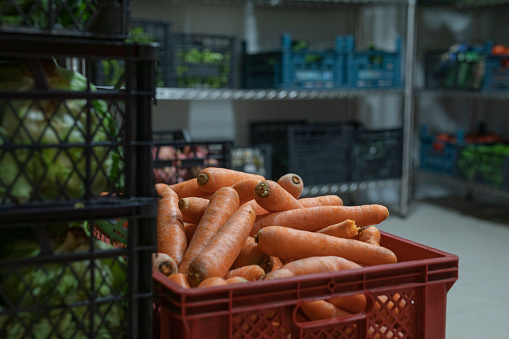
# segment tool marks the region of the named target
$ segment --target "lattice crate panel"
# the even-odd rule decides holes
[[[142,277],[150,276],[151,264],[141,258],[149,258],[153,247],[143,239],[139,239],[140,248],[135,246],[133,239],[141,228],[147,233],[148,227],[155,219],[147,218],[119,217],[119,218],[36,223],[13,224],[1,229],[7,231],[0,241],[2,248],[0,254],[0,338],[64,338],[101,337],[118,338],[135,337],[139,329],[144,326],[142,319],[147,319],[150,325],[150,316],[140,314],[151,311],[151,294],[139,286],[150,286]],[[105,237],[110,230],[123,228],[116,240],[109,241]],[[129,222],[129,230],[132,234],[128,235],[123,221]],[[95,227],[100,225],[102,233],[98,233]],[[138,321],[125,321],[139,316]],[[95,240],[100,236],[107,241]],[[136,297],[137,305],[131,303]]]
[[[5,168],[0,178],[0,208],[57,203],[70,204],[100,199],[103,195],[131,197],[139,194],[133,187],[137,164],[131,161],[137,156],[150,158],[149,146],[135,147],[135,142],[150,138],[150,131],[145,123],[134,124],[138,115],[150,122],[150,111],[136,110],[143,104],[149,104],[152,96],[154,71],[149,65],[155,66],[155,60],[145,60],[137,53],[143,49],[133,45],[98,44],[78,42],[64,46],[57,43],[22,41],[17,46],[20,55],[7,64],[2,62],[3,67],[20,72],[21,77],[10,82],[8,86],[0,84],[0,108],[3,119],[0,140],[0,167]],[[116,61],[118,67],[110,79],[117,84],[116,88],[102,87],[104,78],[98,78],[95,73],[101,63]],[[48,45],[49,54],[29,54],[30,45],[36,49],[39,44]],[[3,45],[0,57],[11,48],[16,49],[15,42],[9,41]],[[136,75],[142,63],[148,71],[137,79]],[[98,54],[99,47],[104,53]],[[153,47],[145,46],[149,51]]]
[[[128,37],[129,14],[129,0],[114,0],[108,1],[86,0],[79,1],[53,0],[40,1],[30,0],[2,0],[0,4],[0,32],[22,34],[32,34],[48,36],[93,38],[106,39],[115,39],[120,40]]]

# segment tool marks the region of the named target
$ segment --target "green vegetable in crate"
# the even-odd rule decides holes
[[[125,321],[124,309],[126,305],[124,300],[116,300],[126,295],[127,263],[121,255],[94,260],[93,265],[91,260],[67,260],[43,264],[33,261],[27,265],[0,268],[0,337],[13,338],[48,338],[52,337],[71,338],[87,338],[93,322],[94,337],[108,339],[114,337],[121,337]],[[56,257],[90,252],[90,239],[85,236],[82,227],[69,227],[63,236],[57,229],[66,230],[65,225],[53,225],[47,229],[55,232],[51,239]],[[13,241],[10,246],[1,246],[0,259],[8,259],[33,258],[40,254],[39,242],[25,235],[23,239]],[[93,245],[96,251],[106,251],[114,249],[113,246],[100,241],[94,241]],[[91,309],[92,305],[86,303],[92,299],[96,300],[95,309]],[[17,310],[14,317],[10,314],[10,310]],[[115,301],[107,300],[112,297]]]
[[[120,142],[119,130],[106,102],[101,100],[42,98],[32,97],[24,99],[7,99],[0,102],[0,200],[9,202],[22,203],[32,200],[82,198],[90,185],[90,194],[95,195],[111,188],[121,189],[120,171],[122,166],[120,148],[99,143]],[[0,91],[30,91],[38,84],[29,64],[19,61],[0,61]],[[71,91],[87,91],[87,79],[79,73],[65,69],[48,60],[44,60],[40,68],[49,89]],[[86,156],[86,146],[90,144],[90,162]],[[91,184],[87,184],[87,168],[89,168]],[[90,83],[91,92],[97,89]]]
[[[92,16],[96,9],[96,1],[88,0],[69,0],[65,1],[33,0],[0,0],[1,17],[0,22],[7,25],[20,26],[28,26],[39,29],[47,29],[51,27],[62,29],[63,28],[71,28],[80,27],[86,24]]]

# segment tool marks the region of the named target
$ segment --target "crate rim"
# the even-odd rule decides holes
[[[163,274],[153,268],[153,278],[160,284],[167,288],[166,293],[171,294],[178,293],[184,298],[206,296],[212,293],[227,293],[229,298],[232,291],[246,290],[254,288],[261,288],[285,285],[299,285],[306,282],[311,282],[318,279],[329,279],[346,277],[352,275],[354,270],[348,270],[304,275],[264,281],[252,281],[246,284],[242,284],[215,286],[204,289],[192,288],[185,288],[181,286],[169,279]],[[434,258],[418,259],[390,264],[386,264],[363,267],[355,270],[355,275],[362,276],[379,273],[385,271],[415,268],[417,263],[421,267],[426,267],[426,273],[430,265],[443,264],[457,264],[460,256],[426,245],[380,230],[382,237],[387,237],[393,240],[402,241],[408,244],[433,253],[440,256]],[[426,278],[426,283],[415,283],[419,285],[446,282],[451,282],[450,288],[455,283],[458,277],[429,282]],[[450,271],[459,271],[458,266],[450,267]],[[274,306],[274,303],[264,303],[263,306]],[[193,315],[200,318],[203,315]],[[313,297],[309,297],[306,299],[313,299]],[[275,304],[280,305],[281,301]],[[185,317],[194,317],[187,315]],[[350,291],[344,291],[345,293]]]

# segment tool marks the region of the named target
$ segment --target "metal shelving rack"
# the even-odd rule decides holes
[[[400,186],[400,199],[399,214],[403,216],[407,215],[410,196],[411,170],[411,159],[414,106],[414,84],[415,23],[416,0],[275,0],[253,0],[252,3],[256,6],[265,6],[287,8],[299,8],[305,10],[316,8],[337,8],[354,11],[354,15],[358,14],[356,11],[363,6],[405,6],[407,13],[406,31],[404,55],[404,88],[400,89],[374,90],[281,90],[277,89],[261,90],[237,89],[205,89],[171,88],[158,88],[156,94],[156,100],[271,100],[275,101],[288,100],[322,100],[355,99],[376,95],[400,95],[404,98],[403,111],[403,161],[402,176],[398,179],[343,183],[331,183],[327,185],[311,186],[305,187],[303,195],[310,196],[321,194],[352,193],[361,190],[385,187]],[[191,3],[203,4],[232,5],[241,5],[247,3],[247,0],[192,0]],[[176,4],[182,0],[170,0]]]
[[[451,98],[474,101],[491,100],[500,100],[505,101],[509,100],[509,91],[477,91],[446,89],[429,89],[415,88],[413,92],[415,93],[416,100],[426,100],[430,98]],[[470,2],[463,0],[448,0],[444,1],[434,0],[422,0],[418,2],[418,10],[438,10],[451,9],[462,12],[472,11],[478,16],[480,11],[491,10],[504,7],[509,8],[509,0],[478,0]],[[474,192],[501,199],[509,199],[509,192],[498,189],[479,183],[466,181],[466,180],[432,172],[432,173],[422,170],[414,171],[422,177],[432,178],[438,182],[452,188],[458,188],[466,192],[466,197],[471,197]],[[413,115],[417,116],[418,112]]]

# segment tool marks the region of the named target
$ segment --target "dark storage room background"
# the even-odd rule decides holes
[[[401,43],[400,51],[402,78],[408,76],[405,72],[406,63],[415,68],[413,75],[414,85],[389,85],[383,89],[363,92],[353,90],[347,94],[325,95],[321,99],[297,92],[291,101],[292,93],[285,93],[282,100],[258,92],[248,93],[240,91],[218,95],[205,90],[159,91],[154,112],[154,126],[158,128],[182,128],[188,131],[192,139],[205,140],[221,139],[234,141],[237,146],[247,146],[250,142],[250,124],[254,122],[292,122],[305,120],[313,122],[356,121],[368,129],[382,130],[400,128],[407,134],[402,150],[410,156],[408,178],[403,174],[402,180],[390,180],[374,186],[348,186],[341,191],[357,201],[382,201],[393,204],[405,214],[407,200],[446,195],[456,192],[468,195],[473,189],[482,194],[491,191],[485,198],[505,201],[507,197],[506,183],[489,187],[447,179],[459,177],[446,164],[451,153],[431,154],[430,166],[426,163],[421,167],[446,176],[429,175],[430,171],[420,171],[422,158],[421,137],[443,134],[455,135],[461,131],[466,134],[476,132],[493,133],[507,138],[508,117],[504,97],[496,94],[501,91],[484,91],[478,88],[474,93],[462,91],[461,85],[427,85],[425,62],[427,53],[433,51],[445,51],[460,43],[476,47],[490,41],[494,44],[507,44],[507,28],[502,24],[508,9],[489,6],[479,9],[446,7],[436,1],[422,2],[417,8],[415,19],[407,22],[407,6],[393,2],[369,4],[365,6],[326,3],[278,2],[231,2],[132,1],[132,14],[134,18],[164,20],[170,23],[171,33],[204,33],[230,36],[236,38],[235,55],[237,67],[234,71],[234,88],[242,88],[242,41],[248,54],[280,50],[280,38],[283,33],[290,33],[293,39],[307,41],[310,49],[320,51],[334,49],[336,36],[354,35],[356,51],[364,51],[369,48],[397,54],[397,38]],[[415,59],[405,60],[408,42],[415,45]],[[414,104],[405,108],[405,100],[410,96]],[[444,86],[449,86],[449,93],[443,93]],[[415,31],[415,40],[408,35]],[[427,140],[423,147],[431,147]],[[320,191],[321,187],[316,186],[314,192]],[[327,184],[326,179],[319,184]]]

